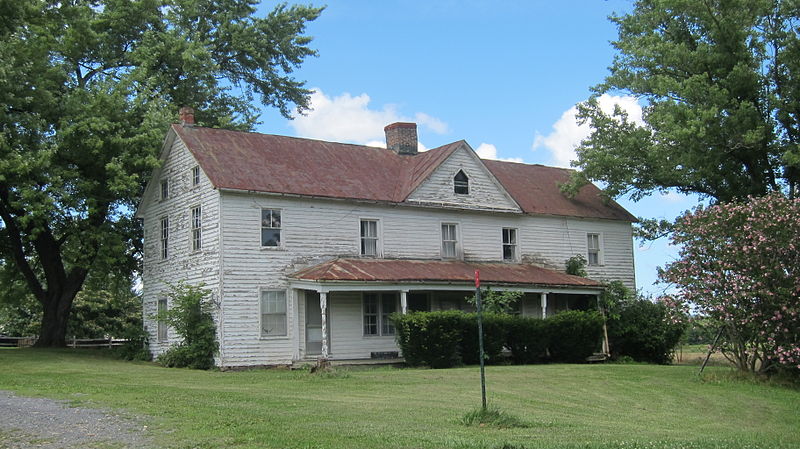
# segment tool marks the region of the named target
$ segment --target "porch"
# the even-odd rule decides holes
[[[355,360],[385,360],[402,356],[395,340],[395,331],[389,317],[396,312],[453,310],[474,311],[473,306],[466,299],[474,294],[474,271],[480,269],[482,285],[499,291],[510,290],[522,292],[522,297],[514,307],[514,312],[526,316],[546,318],[564,310],[587,310],[596,306],[602,286],[595,281],[525,264],[469,263],[458,261],[424,261],[369,259],[337,259],[295,273],[290,280],[293,296],[297,298],[296,333],[294,341],[298,342],[294,357],[295,361],[326,359],[334,361]]]

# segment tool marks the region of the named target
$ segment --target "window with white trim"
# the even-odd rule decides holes
[[[363,256],[368,256],[377,257],[379,254],[378,220],[361,219],[360,224],[360,254]]]
[[[281,234],[282,226],[280,209],[262,209],[261,212],[262,216],[261,225],[261,243],[262,247],[281,247]]]
[[[517,261],[517,229],[513,228],[502,228],[502,243],[503,261]]]
[[[459,194],[469,194],[469,180],[467,176],[463,171],[464,170],[459,170],[454,177],[453,182],[454,189],[454,193]]]
[[[442,258],[457,258],[459,254],[458,229],[458,225],[455,223],[444,223],[441,225],[442,235]]]
[[[167,259],[169,254],[168,250],[169,246],[169,217],[163,217],[160,221],[160,227],[161,259]]]
[[[263,290],[261,293],[261,337],[282,336],[287,336],[287,309],[286,292],[283,290]]]
[[[390,318],[391,314],[397,312],[399,308],[399,301],[397,293],[363,293],[363,330],[365,336],[390,336],[395,335],[395,328]]]
[[[157,322],[157,337],[158,341],[166,341],[168,337],[167,330],[167,325],[165,321],[159,319]],[[157,311],[159,316],[167,311],[167,298],[162,298],[157,301]]]
[[[200,170],[199,166],[194,166],[191,171],[192,181],[192,186],[196,186],[200,184]]]
[[[601,264],[601,255],[600,234],[594,233],[587,233],[587,262],[589,266],[596,266]]]
[[[191,227],[192,249],[194,251],[198,251],[202,249],[202,213],[201,206],[197,206],[191,209]]]
[[[165,200],[169,198],[169,179],[165,179],[160,181],[160,198],[161,200]]]

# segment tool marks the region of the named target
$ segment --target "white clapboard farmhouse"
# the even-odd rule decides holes
[[[213,294],[220,347],[217,363],[220,367],[282,365],[324,357],[334,360],[381,358],[399,355],[389,315],[396,312],[469,308],[464,298],[474,293],[473,272],[480,270],[482,284],[495,289],[512,289],[526,292],[517,308],[524,315],[547,317],[561,310],[593,306],[601,289],[599,280],[619,280],[635,288],[631,223],[636,219],[615,202],[603,202],[596,187],[588,184],[571,200],[560,193],[558,185],[569,178],[569,169],[480,159],[464,140],[418,153],[416,124],[394,123],[385,128],[388,149],[195,126],[192,111],[184,109],[181,124],[172,125],[164,142],[161,167],[154,171],[137,213],[144,226],[143,302],[145,324],[150,334],[151,349],[156,355],[177,341],[172,331],[151,318],[158,309],[171,307],[166,296],[169,283],[204,284]],[[564,274],[564,261],[579,253],[587,258],[590,279]]]

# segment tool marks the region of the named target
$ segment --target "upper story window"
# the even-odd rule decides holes
[[[169,217],[163,217],[160,221],[160,227],[161,233],[160,237],[161,247],[161,259],[167,259],[169,254],[168,252],[169,244]]]
[[[502,228],[502,243],[503,261],[517,261],[517,230],[514,228]]]
[[[261,291],[261,336],[287,336],[287,309],[286,292],[282,290]]]
[[[363,298],[363,314],[364,336],[388,336],[395,335],[395,328],[390,318],[391,314],[398,310],[398,296],[394,293],[364,293]]]
[[[601,256],[600,235],[596,233],[587,233],[587,261],[588,265],[592,266],[596,266],[601,264]]]
[[[201,206],[198,206],[191,209],[191,228],[192,248],[193,252],[202,249],[202,215]]]
[[[457,258],[459,254],[458,229],[458,225],[454,223],[444,223],[441,225],[442,235],[442,258]]]
[[[375,257],[378,256],[379,247],[378,228],[378,220],[373,220],[365,219],[360,221],[360,254],[364,256],[371,256]]]
[[[192,186],[196,186],[200,184],[200,170],[199,166],[194,166],[191,171],[192,185]]]
[[[281,246],[281,232],[282,228],[281,217],[281,209],[262,209],[261,232],[261,245],[264,247],[277,247]]]
[[[164,200],[169,198],[170,191],[169,190],[169,179],[165,179],[160,181],[160,200]]]
[[[456,174],[453,179],[454,193],[459,194],[469,194],[469,180],[467,176],[463,171],[464,170],[459,170]]]

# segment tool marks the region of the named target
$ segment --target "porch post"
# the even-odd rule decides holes
[[[603,336],[602,347],[603,353],[607,355],[610,354],[609,341],[608,336],[606,319],[605,312],[601,306],[600,302],[601,294],[598,293],[596,296],[598,306],[603,316]]]
[[[321,317],[321,330],[322,334],[321,351],[321,359],[326,360],[328,357],[328,340],[327,317],[327,292],[319,292],[320,301]]]
[[[542,315],[542,319],[545,319],[547,316],[546,309],[547,311],[547,299],[548,293],[541,293],[541,303]]]
[[[401,290],[400,294],[400,298],[401,312],[404,316],[407,312],[407,298],[408,290]]]

